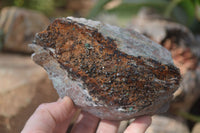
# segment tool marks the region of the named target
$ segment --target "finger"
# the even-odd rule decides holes
[[[99,118],[96,117],[86,112],[81,112],[81,113],[78,118],[74,125],[74,127],[72,129],[72,133],[93,133],[95,132],[99,122]]]
[[[68,123],[66,121],[67,118],[67,121],[70,121],[70,118],[75,111],[75,108],[72,101],[69,97],[65,97],[64,99],[56,102],[52,103],[43,104],[38,107],[34,113],[29,119],[26,124],[22,132],[22,133],[33,132],[53,132],[53,131],[58,123],[64,122]],[[66,125],[66,129],[67,127],[69,125]]]
[[[97,131],[97,133],[116,133],[118,129],[119,123],[121,122],[117,121],[113,121],[105,120],[101,120],[101,122],[99,124]]]
[[[146,130],[150,125],[152,120],[150,116],[141,116],[143,117],[139,117],[134,120],[127,128],[124,133],[144,133]]]

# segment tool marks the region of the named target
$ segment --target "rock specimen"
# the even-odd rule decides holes
[[[4,51],[8,51],[24,53],[29,53],[33,52],[27,47],[27,43],[31,43],[34,37],[35,33],[36,33],[42,30],[47,27],[50,21],[49,20],[47,17],[40,13],[32,10],[22,9],[24,8],[10,7],[6,7],[2,9],[0,15],[0,50],[3,49]]]
[[[33,60],[38,64],[44,67],[53,83],[60,97],[68,96],[71,97],[75,104],[84,110],[103,119],[118,120],[127,119],[142,115],[159,113],[167,110],[170,101],[173,93],[179,86],[180,75],[179,70],[174,65],[169,51],[134,31],[130,32],[121,28],[102,23],[97,21],[87,20],[83,18],[77,18],[69,17],[56,19],[45,31],[36,34],[35,39],[30,46],[35,52],[32,56]]]

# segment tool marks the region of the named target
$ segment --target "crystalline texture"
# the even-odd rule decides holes
[[[173,93],[179,87],[180,74],[178,69],[174,65],[170,53],[166,49],[134,31],[128,31],[118,27],[105,24],[97,21],[87,20],[83,18],[77,18],[69,17],[56,19],[46,30],[36,34],[34,42],[30,46],[35,52],[32,56],[33,60],[47,71],[60,97],[68,96],[71,97],[75,104],[84,110],[103,119],[116,120],[130,119],[131,118],[142,115],[149,115],[161,112],[165,112],[167,109]]]

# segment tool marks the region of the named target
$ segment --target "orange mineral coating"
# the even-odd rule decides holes
[[[75,22],[67,22],[57,18],[45,31],[38,33],[36,39],[36,43],[44,48],[51,48],[55,49],[55,53],[49,51],[52,56],[59,62],[62,68],[66,69],[72,80],[81,79],[84,83],[84,89],[86,89],[92,97],[92,101],[105,106],[120,106],[126,111],[131,111],[135,108],[142,109],[154,103],[164,93],[174,92],[173,86],[178,86],[181,77],[178,69],[172,65],[168,65],[162,64],[155,60],[149,58],[139,57],[135,57],[118,50],[117,45],[114,39],[108,37],[106,38],[94,28],[89,28],[82,24]]]

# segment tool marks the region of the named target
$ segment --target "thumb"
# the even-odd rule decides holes
[[[41,133],[49,133],[53,132],[57,125],[63,122],[68,123],[70,122],[71,121],[71,117],[75,111],[76,110],[72,101],[69,97],[66,97],[61,100],[58,100],[57,102],[42,104],[38,107],[34,113],[29,119],[25,125],[24,130],[23,128],[22,133],[40,132]],[[64,125],[67,127],[68,127],[68,125]],[[68,121],[70,121],[69,122],[65,122]]]

